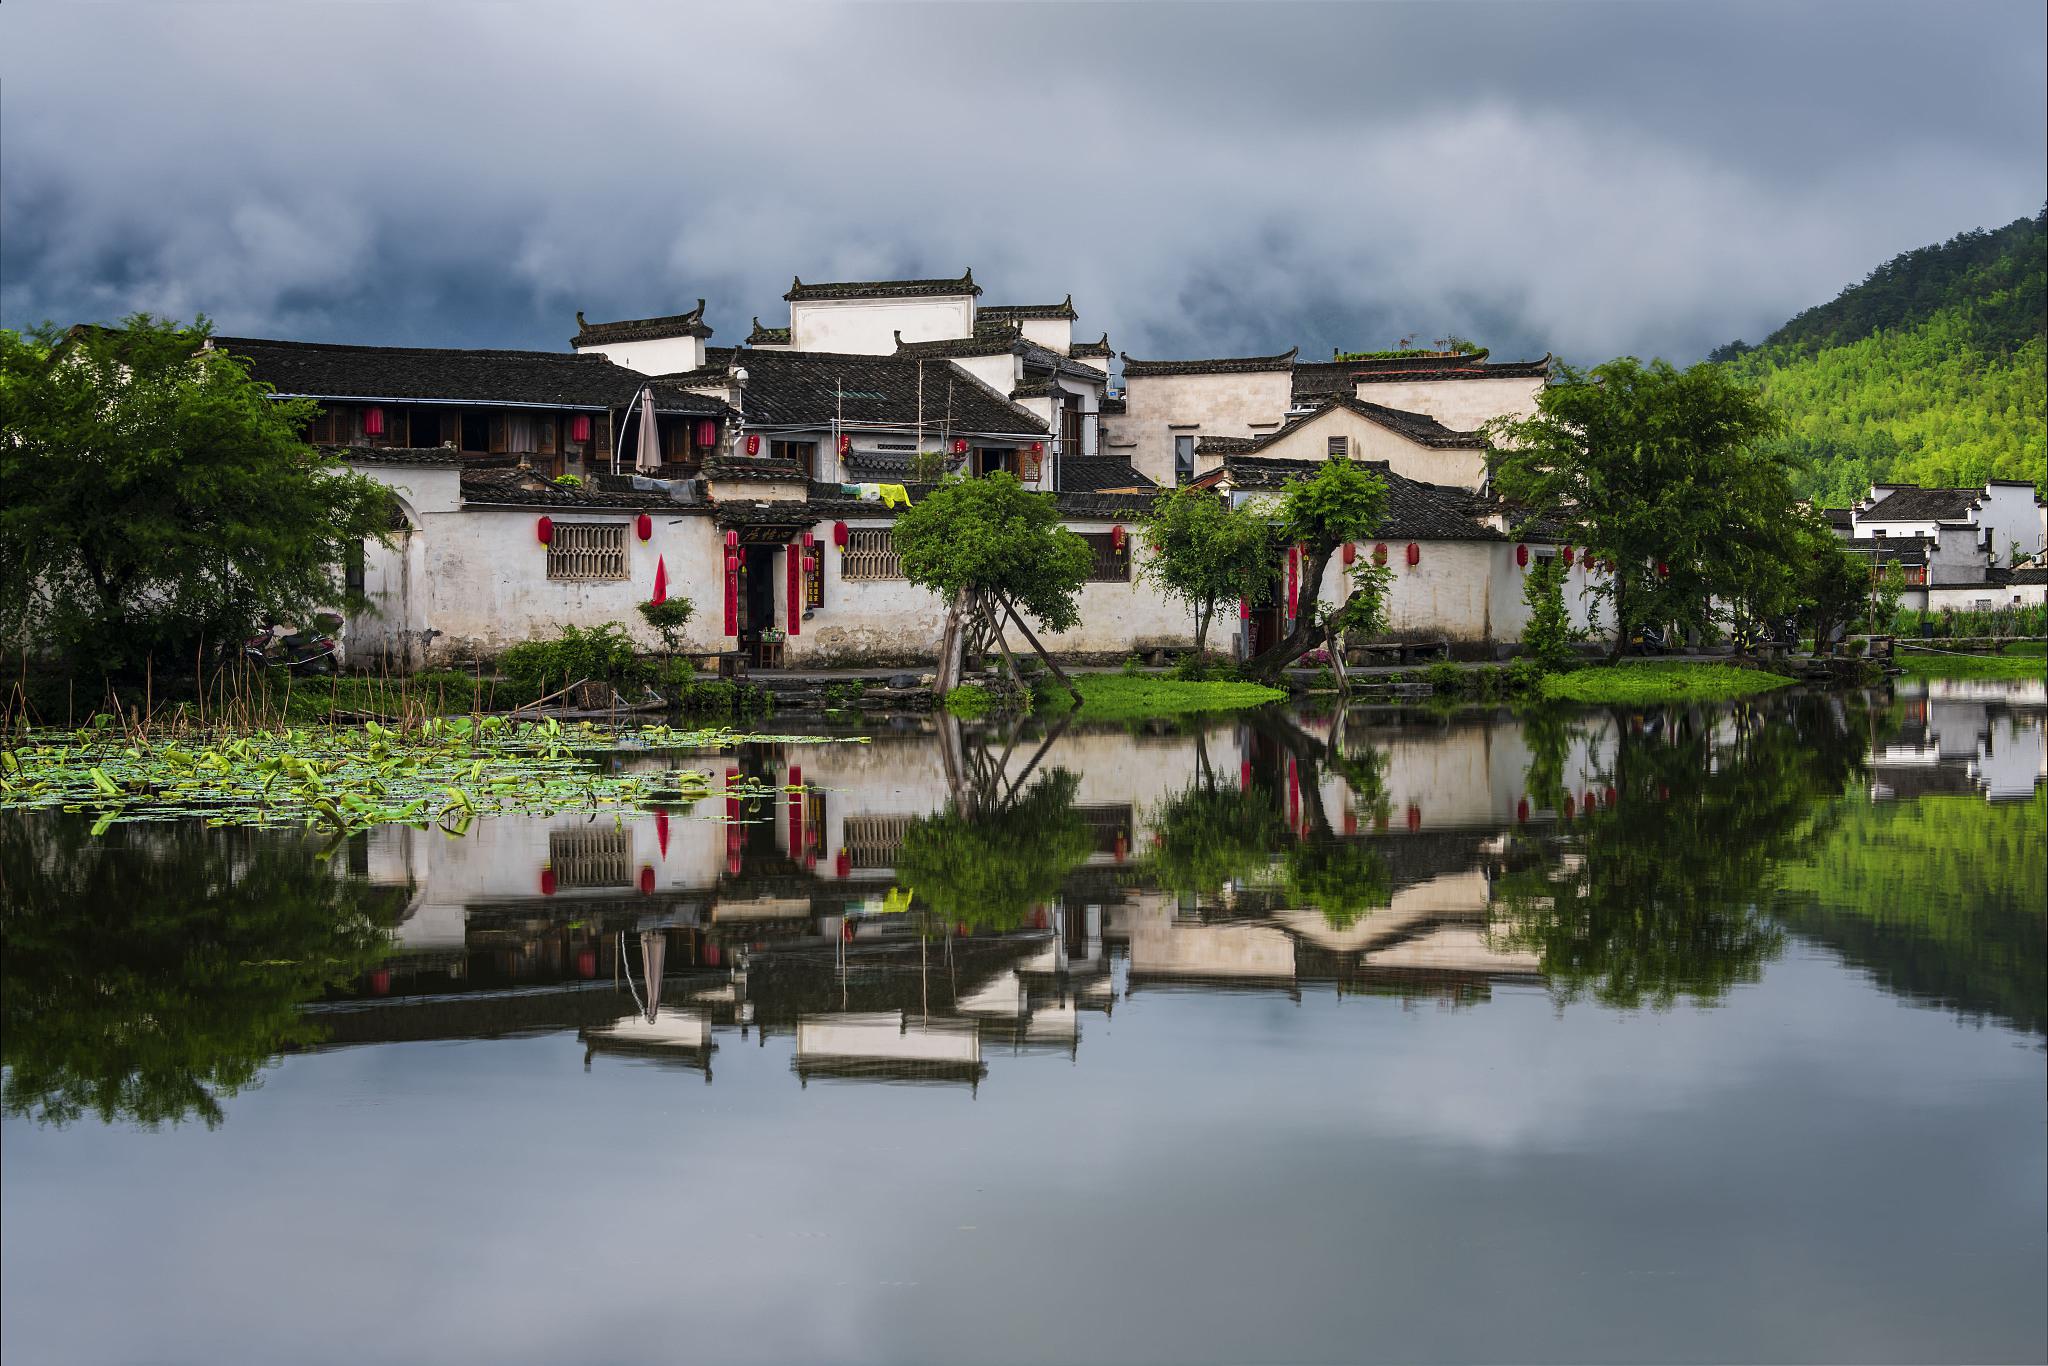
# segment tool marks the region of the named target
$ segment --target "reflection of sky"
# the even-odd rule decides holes
[[[1368,997],[1144,993],[1085,1023],[1081,1054],[1006,1058],[979,1090],[796,1082],[786,1036],[761,1045],[723,1033],[716,1080],[606,1057],[586,1071],[574,1036],[354,1049],[287,1060],[213,1132],[5,1126],[6,1359],[384,1361],[1530,1359],[2037,1359],[2048,1341],[2043,1052],[2028,1038],[1901,1003],[1798,942],[1719,1008],[1622,1015],[1514,988],[1466,1010]]]

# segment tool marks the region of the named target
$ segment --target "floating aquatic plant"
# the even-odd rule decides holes
[[[600,761],[624,747],[638,752],[724,750],[740,743],[817,743],[825,737],[753,735],[723,729],[685,730],[656,725],[623,734],[592,726],[493,718],[433,718],[414,726],[311,727],[161,740],[117,730],[109,723],[63,732],[26,732],[0,752],[0,809],[54,808],[94,813],[96,834],[117,822],[199,817],[215,825],[300,826],[349,831],[385,823],[438,824],[461,834],[475,817],[509,813],[549,814],[625,809],[650,801],[689,804],[715,793],[752,802],[780,790],[745,780],[733,786],[685,765],[633,773],[607,772]]]

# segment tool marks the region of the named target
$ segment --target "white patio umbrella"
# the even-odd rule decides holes
[[[655,470],[661,463],[658,433],[651,391],[651,387],[643,386],[640,397],[640,420],[635,463],[635,469],[644,472]]]

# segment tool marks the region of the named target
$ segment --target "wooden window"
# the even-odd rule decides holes
[[[849,530],[847,545],[843,553],[841,577],[848,580],[900,580],[904,578],[900,557],[894,544],[892,528],[855,528]]]
[[[307,425],[304,439],[309,445],[327,445],[333,443],[334,420],[331,411],[324,407],[320,409]]]
[[[816,442],[774,441],[771,445],[771,454],[774,459],[797,462],[807,478],[815,477]]]
[[[900,855],[907,830],[913,818],[908,815],[848,815],[844,821],[843,842],[852,867],[864,869],[893,868]]]
[[[547,577],[556,580],[579,581],[618,580],[627,578],[627,523],[590,523],[556,522],[547,555]]]
[[[1116,547],[1112,533],[1104,532],[1079,533],[1092,550],[1094,558],[1088,580],[1096,582],[1128,582],[1130,574],[1130,539],[1126,536],[1122,550]]]
[[[631,833],[628,828],[594,825],[574,829],[549,831],[549,858],[557,888],[625,887],[633,882]]]
[[[1348,436],[1338,435],[1329,437],[1327,443],[1327,454],[1329,459],[1349,459],[1349,441]]]

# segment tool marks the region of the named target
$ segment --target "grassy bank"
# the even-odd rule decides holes
[[[1190,681],[1147,675],[1093,673],[1074,675],[1082,696],[1078,715],[1084,720],[1125,720],[1243,709],[1283,700],[1287,695],[1283,690],[1259,684],[1230,681]],[[1070,694],[1054,685],[1041,691],[1040,712],[1056,712],[1074,709]]]
[[[1604,704],[1650,704],[1689,701],[1720,701],[1791,685],[1792,679],[1759,670],[1717,664],[1644,662],[1592,667],[1544,678],[1541,691],[1546,700]]]
[[[2044,646],[2038,642],[2023,642],[2009,645],[1999,654],[1936,653],[1912,648],[1903,640],[1897,647],[1894,661],[1905,673],[1918,677],[2016,679],[2041,678],[2048,673],[2048,656],[2044,656]],[[1940,641],[1933,644],[1940,649]]]

